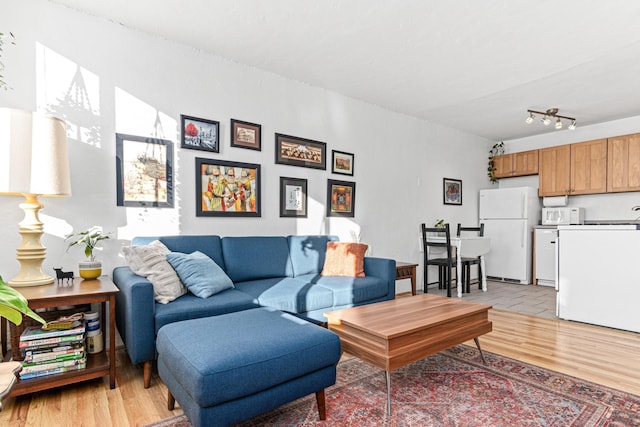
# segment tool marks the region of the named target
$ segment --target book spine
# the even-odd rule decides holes
[[[73,341],[80,341],[84,339],[84,334],[77,335],[73,335],[51,338],[42,339],[27,341],[21,341],[19,344],[19,348],[23,348],[36,347],[44,345],[54,344]]]
[[[23,367],[27,366],[40,365],[46,363],[53,362],[57,362],[70,360],[77,359],[84,357],[84,349],[79,350],[73,350],[61,352],[41,354],[40,355],[30,356],[25,357],[23,363]]]
[[[86,364],[86,358],[80,358],[82,359],[77,359],[59,362],[46,363],[44,364],[29,366],[23,366],[22,371],[26,374],[28,374],[41,371],[45,371],[53,369],[62,368],[79,365],[80,364]]]
[[[84,369],[86,366],[86,362],[74,366],[55,368],[47,370],[30,373],[20,373],[21,380],[23,380],[49,375]]]
[[[79,326],[74,328],[65,330],[55,330],[47,331],[40,329],[28,329],[23,332],[20,336],[20,341],[29,341],[39,339],[51,338],[72,335],[76,335],[85,332],[85,326]]]
[[[44,346],[40,346],[21,350],[23,357],[34,356],[40,354],[44,354],[57,352],[61,352],[71,350],[84,349],[84,341],[78,342],[72,342],[60,344],[53,344]]]

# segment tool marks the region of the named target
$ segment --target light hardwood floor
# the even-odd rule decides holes
[[[493,331],[479,338],[483,349],[632,393],[640,396],[640,334],[621,331],[554,319],[550,319],[502,310],[492,309],[489,314],[493,324]],[[108,381],[96,380],[87,383],[5,400],[0,415],[0,426],[45,426],[50,427],[65,426],[138,426],[181,413],[180,408],[170,412],[166,408],[166,389],[154,372],[151,389],[143,389],[142,367],[131,364],[124,350],[118,349],[117,354],[117,387],[113,391],[109,389]],[[472,340],[468,345],[475,346]]]

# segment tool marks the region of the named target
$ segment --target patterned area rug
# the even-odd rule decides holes
[[[243,427],[256,426],[438,426],[572,426],[580,427],[601,426],[640,426],[640,397],[484,351],[488,366],[482,364],[477,349],[464,345],[460,345],[395,371],[391,372],[392,394],[392,416],[388,417],[386,411],[386,383],[383,371],[354,357],[343,359],[338,366],[337,384],[326,390],[327,421],[319,421],[315,401],[315,395],[311,395],[239,424]],[[154,427],[187,427],[191,425],[183,414],[147,426]]]

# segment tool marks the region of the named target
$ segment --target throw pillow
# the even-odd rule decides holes
[[[166,255],[167,260],[176,271],[181,280],[190,292],[201,298],[206,298],[227,289],[233,288],[234,286],[232,281],[226,274],[212,259],[202,252],[197,251],[188,254],[173,252]]]
[[[364,257],[369,245],[357,243],[327,242],[325,262],[321,274],[323,276],[337,276],[360,277],[364,277]]]
[[[167,261],[166,256],[170,251],[164,244],[156,240],[147,245],[139,246],[131,246],[123,247],[122,251],[129,266],[134,273],[147,278],[153,286],[155,300],[160,303],[165,304],[183,295],[187,292],[175,271]]]

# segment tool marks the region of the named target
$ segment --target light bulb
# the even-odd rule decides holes
[[[542,123],[546,126],[548,126],[550,124],[551,120],[546,116],[544,116],[543,120],[542,118]]]
[[[574,119],[571,124],[568,127],[569,130],[575,130],[576,126],[576,122]]]
[[[555,129],[562,129],[563,125],[563,124],[560,118],[557,118],[555,125]]]
[[[534,118],[534,117],[533,113],[530,113],[529,117],[527,117],[525,121],[527,125],[528,124],[531,124],[533,122]]]

